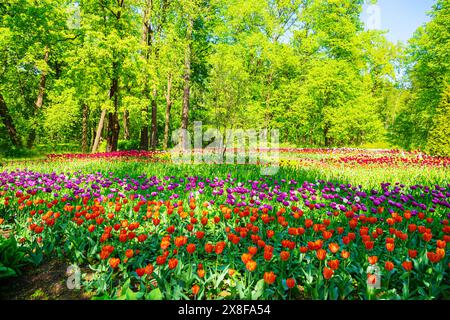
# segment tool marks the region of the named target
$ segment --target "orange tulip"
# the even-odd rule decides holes
[[[281,251],[280,256],[280,257],[282,261],[286,261],[288,260],[290,256],[290,252],[286,251]]]
[[[324,260],[326,257],[326,251],[323,249],[319,249],[318,251],[317,249],[316,255],[319,260]]]
[[[336,243],[330,243],[328,247],[329,247],[330,251],[334,254],[335,253],[339,250],[339,245]]]
[[[170,245],[170,240],[164,239],[163,238],[160,245],[161,249],[166,250]]]
[[[197,273],[200,278],[203,278],[205,275],[205,271],[204,269],[201,269],[197,270]]]
[[[215,247],[215,253],[217,254],[221,254],[223,251],[226,245],[226,243],[222,241],[220,242],[218,242]]]
[[[139,268],[135,270],[137,271],[136,272],[139,277],[142,277],[145,273],[145,268]]]
[[[197,285],[193,285],[192,288],[192,293],[196,296],[198,293],[200,289],[201,288]]]
[[[341,253],[342,258],[347,259],[350,257],[350,252],[345,250],[344,249]]]
[[[214,250],[214,246],[212,244],[208,243],[206,244],[205,245],[205,251],[206,253],[210,253]]]
[[[251,262],[252,257],[253,257],[252,255],[248,253],[244,253],[243,255],[242,253],[241,260],[242,260],[244,264],[247,264],[250,260]]]
[[[371,265],[376,264],[378,260],[378,257],[376,256],[372,256],[368,257],[368,260]]]
[[[409,249],[408,252],[409,257],[413,259],[414,258],[417,256],[417,250],[415,250]]]
[[[192,244],[188,244],[186,248],[186,250],[189,254],[193,254],[194,253],[196,249],[196,245],[191,243]]]
[[[447,244],[446,243],[445,241],[441,240],[437,240],[437,247],[440,248],[445,249]]]
[[[175,238],[175,245],[178,247],[184,246],[187,242],[187,237],[183,236],[180,236]]]
[[[308,247],[307,247],[304,246],[300,247],[300,251],[302,254],[306,254],[304,253],[308,252]]]
[[[131,249],[127,249],[125,253],[126,257],[128,258],[132,258],[134,254],[134,251]]]
[[[423,240],[427,242],[429,242],[432,238],[432,234],[430,233],[424,233],[423,236]]]
[[[270,261],[273,256],[273,252],[269,251],[264,251],[264,258],[266,261]]]
[[[271,272],[265,272],[263,277],[266,284],[270,285],[270,284],[274,283],[276,279],[276,274],[275,276],[274,272],[270,271]]]
[[[367,241],[364,243],[367,250],[372,250],[374,246],[374,242],[371,241]]]
[[[331,278],[333,276],[334,272],[333,270],[326,267],[324,267],[323,274],[324,278],[327,280]]]
[[[412,262],[410,261],[405,261],[402,263],[402,267],[407,271],[411,271],[413,266]]]
[[[385,265],[385,269],[389,271],[392,271],[394,268],[394,264],[390,261],[386,261]]]
[[[168,266],[169,264],[169,269],[173,269],[176,268],[177,264],[178,266],[178,259],[174,258],[170,259],[169,258]]]
[[[387,251],[391,252],[393,251],[395,247],[394,243],[386,243],[386,247]]]
[[[161,265],[165,264],[166,260],[166,256],[162,255],[163,256],[158,256],[156,259],[156,264]]]
[[[247,262],[246,265],[247,270],[251,272],[255,270],[257,266],[257,263],[255,261],[251,260]]]
[[[332,270],[336,270],[340,267],[339,266],[340,263],[338,259],[334,259],[336,260],[331,260],[327,262],[327,264]]]
[[[286,280],[286,286],[290,289],[291,289],[295,286],[296,282],[295,279],[291,278],[290,278]]]
[[[152,264],[148,264],[144,269],[146,274],[149,275],[153,273],[154,269],[154,268]]]
[[[118,258],[110,258],[109,263],[109,264],[113,269],[117,268],[120,263],[120,259]]]
[[[440,261],[441,259],[441,258],[437,253],[431,252],[427,252],[427,257],[432,263],[436,263]]]

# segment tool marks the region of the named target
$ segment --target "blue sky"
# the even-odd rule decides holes
[[[378,0],[377,6],[379,7],[380,25],[380,29],[388,31],[387,36],[388,39],[393,42],[401,41],[405,43],[412,37],[415,30],[421,25],[429,21],[429,18],[426,13],[431,10],[432,6],[435,2],[434,0]],[[363,21],[367,21],[368,13],[368,6],[365,6],[362,17]]]

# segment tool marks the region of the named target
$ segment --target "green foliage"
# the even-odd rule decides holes
[[[389,42],[382,31],[365,30],[361,17],[364,0],[262,1],[258,0],[216,1],[203,0],[105,1],[46,1],[13,0],[0,7],[0,79],[0,91],[21,142],[35,149],[37,144],[46,144],[52,153],[61,142],[75,144],[88,150],[92,147],[102,110],[108,111],[103,127],[99,151],[106,149],[105,142],[112,132],[111,117],[117,117],[121,139],[134,142],[120,142],[120,149],[137,149],[144,127],[151,127],[153,105],[158,146],[162,145],[166,127],[171,131],[179,128],[183,96],[189,82],[189,127],[196,121],[202,121],[205,128],[258,128],[279,129],[282,143],[297,146],[356,146],[383,141],[388,137],[393,144],[409,149],[425,147],[433,124],[435,111],[449,76],[448,42],[449,4],[444,0],[437,1],[431,14],[431,21],[419,29],[407,47]],[[22,153],[11,147],[13,139],[4,123],[0,121],[0,147],[8,156]],[[187,22],[193,20],[192,40],[186,38]],[[185,61],[192,61],[189,73],[185,68]]]
[[[0,279],[12,277],[20,275],[21,269],[29,263],[29,259],[25,248],[18,246],[18,245],[14,237],[11,237],[7,239],[3,238],[3,236],[0,236]]]
[[[434,155],[443,156],[450,156],[450,89],[450,85],[448,85],[445,91],[442,96],[441,102],[437,108],[433,121],[433,128],[429,135],[427,147],[430,153]]]
[[[2,155],[6,158],[32,158],[38,156],[39,153],[34,150],[30,150],[25,148],[19,148],[12,146],[8,145],[8,147],[1,152],[0,153]]]
[[[414,36],[410,41],[406,54],[407,77],[405,81],[409,88],[409,96],[395,122],[393,140],[396,143],[408,149],[425,148],[430,140],[429,135],[434,125],[434,121],[438,106],[446,86],[450,81],[450,61],[449,57],[450,45],[448,31],[450,27],[450,3],[446,0],[438,0],[434,6],[431,15],[431,21],[417,30]],[[435,151],[436,147],[426,148]]]
[[[138,150],[139,148],[139,141],[137,140],[119,140],[118,145],[118,149],[121,150]]]

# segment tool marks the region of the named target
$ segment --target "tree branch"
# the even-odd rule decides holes
[[[102,0],[99,0],[99,4],[103,7],[102,8],[106,9],[110,12],[118,19],[119,19],[119,18],[118,14],[114,12],[114,11],[104,4]]]

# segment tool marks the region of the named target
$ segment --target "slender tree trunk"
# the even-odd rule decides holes
[[[144,124],[141,130],[140,141],[140,149],[143,150],[148,150],[149,141],[148,136],[148,125]]]
[[[102,110],[102,111],[97,129],[96,135],[95,136],[95,140],[93,145],[92,152],[93,153],[97,152],[100,141],[101,136],[107,111],[106,110]]]
[[[330,144],[330,140],[328,136],[329,129],[329,125],[330,124],[326,123],[324,129],[324,133],[323,131],[324,137],[325,147],[328,147]]]
[[[42,73],[40,78],[39,85],[38,95],[35,103],[34,110],[34,116],[36,116],[38,111],[42,107],[45,91],[46,79],[47,71],[42,69]],[[37,122],[34,118],[32,122],[33,123],[32,127],[30,130],[27,142],[27,147],[30,148],[32,147],[35,141],[36,137],[36,130]],[[48,46],[45,47],[44,62],[47,64],[49,57],[49,50]]]
[[[157,145],[157,105],[156,98],[157,94],[156,89],[154,89],[152,101],[151,106],[152,104],[151,123],[151,138],[150,143],[152,151],[153,150],[155,150]]]
[[[147,0],[146,3],[143,15],[142,32],[141,44],[145,48],[142,54],[146,61],[148,60],[149,56],[149,48],[151,41],[149,37],[149,33],[150,25],[149,18],[152,7],[152,0]],[[142,117],[143,121],[140,136],[140,150],[148,150],[149,143],[148,110],[149,112],[147,103],[142,109]],[[143,92],[144,96],[149,99],[149,90],[148,85],[147,72],[145,72],[145,81]]]
[[[119,121],[117,112],[112,113],[111,111],[109,114],[108,112],[108,130],[107,143],[107,147],[106,151],[109,152],[117,151],[118,144],[118,140],[120,129]]]
[[[168,147],[169,136],[170,118],[170,113],[172,104],[171,97],[172,77],[171,73],[169,75],[167,85],[167,92],[165,97],[166,99],[166,106],[165,121],[164,136],[163,147],[165,151]]]
[[[117,151],[118,141],[119,136],[120,128],[118,117],[119,92],[119,81],[117,77],[117,67],[116,63],[113,63],[113,68],[115,76],[112,81],[112,84],[110,92],[110,98],[113,99],[114,107],[114,112],[108,112],[108,120],[107,141],[107,146],[106,151],[108,152]]]
[[[85,103],[83,104],[82,115],[82,152],[85,153],[87,152],[89,147],[88,142],[88,126],[89,110],[89,106]]]
[[[91,136],[90,134],[91,143],[92,147],[95,143],[96,137],[96,129],[93,125],[90,129],[91,129]]]
[[[35,105],[37,110],[41,108],[43,104],[43,100],[45,91],[46,78],[47,72],[46,70],[43,70],[42,73],[40,80],[39,86],[39,90],[37,99]],[[44,59],[45,63],[47,63],[49,58],[49,49],[47,45],[45,49]]]
[[[129,111],[125,109],[123,117],[124,135],[124,139],[126,140],[130,140],[129,125]]]
[[[5,127],[6,127],[11,141],[15,147],[21,147],[21,141],[19,137],[18,136],[14,123],[3,97],[1,93],[0,96],[0,117]]]
[[[189,114],[190,89],[191,64],[191,57],[192,43],[191,45],[193,26],[193,19],[189,18],[188,22],[186,38],[187,42],[185,53],[184,79],[183,101],[182,108],[181,130],[180,142],[184,149],[187,143],[189,143],[186,139],[185,132],[188,128]]]

